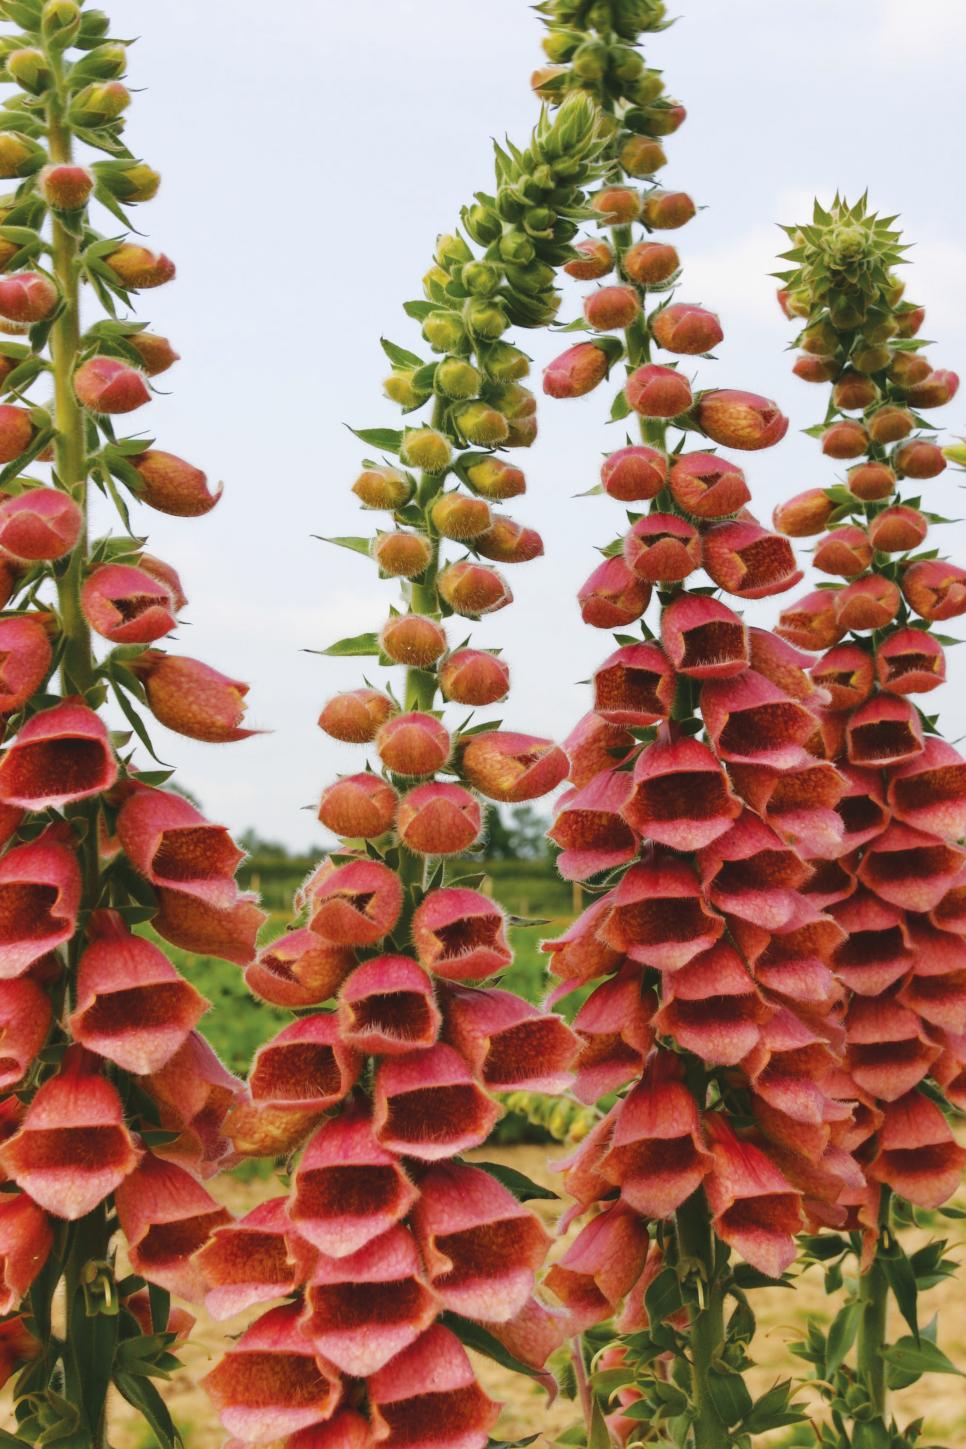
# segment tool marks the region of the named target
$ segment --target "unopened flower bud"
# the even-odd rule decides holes
[[[641,304],[637,291],[634,287],[617,285],[598,289],[585,299],[583,308],[585,319],[595,330],[602,331],[623,330],[629,327],[640,314]]]
[[[773,515],[773,523],[778,532],[790,537],[809,537],[823,532],[836,506],[823,489],[813,487],[776,506]]]
[[[798,344],[803,351],[811,355],[822,356],[832,354],[836,351],[838,344],[838,333],[828,320],[823,320],[804,329],[799,339]]]
[[[751,498],[743,470],[735,464],[716,454],[692,453],[675,455],[670,469],[669,482],[671,494],[678,507],[691,516],[702,520],[718,520],[739,512]]]
[[[40,146],[28,138],[15,132],[0,131],[0,179],[11,179],[29,175],[41,168],[47,160],[46,154]]]
[[[636,221],[641,213],[641,198],[638,192],[626,187],[608,187],[594,194],[590,199],[590,205],[599,217],[599,226],[625,225]]]
[[[440,495],[433,503],[431,511],[432,522],[439,534],[454,541],[461,542],[476,538],[490,527],[492,519],[491,509],[485,500],[470,497],[462,493],[454,492]]]
[[[4,499],[0,505],[0,548],[13,558],[27,562],[52,561],[63,557],[77,545],[83,528],[83,514],[72,498],[57,488],[36,488]]]
[[[650,110],[648,116],[648,127],[652,135],[665,136],[673,134],[679,129],[686,119],[687,113],[685,107],[679,102],[670,100],[663,104],[653,106]]]
[[[407,466],[416,468],[431,474],[443,473],[449,466],[452,456],[452,446],[448,437],[429,426],[406,430],[400,450],[400,459]]]
[[[873,547],[880,552],[887,553],[908,552],[918,547],[926,537],[929,523],[919,510],[905,505],[896,505],[883,511],[870,522],[868,531]]]
[[[457,400],[474,398],[479,395],[483,381],[481,372],[469,362],[458,357],[447,357],[436,367],[435,384],[437,390],[446,397]]]
[[[887,404],[876,411],[868,420],[868,431],[874,442],[883,445],[901,441],[909,436],[915,429],[915,419],[907,409]]]
[[[851,578],[864,572],[872,562],[872,545],[866,531],[852,524],[831,530],[821,539],[814,552],[812,566],[830,575]]]
[[[149,201],[157,195],[161,181],[160,174],[144,162],[128,163],[104,162],[95,164],[94,168],[99,182],[115,197],[126,205]]]
[[[519,468],[504,462],[496,457],[488,457],[468,467],[466,475],[469,485],[484,498],[496,501],[503,501],[523,494],[526,490],[525,476]]]
[[[131,94],[120,81],[111,80],[105,82],[91,83],[73,96],[70,108],[70,118],[77,125],[84,127],[100,127],[116,120],[130,106]]]
[[[944,406],[956,396],[959,388],[959,378],[957,374],[948,370],[941,369],[932,372],[924,380],[904,389],[905,396],[913,407],[920,409],[930,409]]]
[[[694,218],[697,209],[692,198],[684,192],[670,192],[656,191],[649,194],[644,200],[642,211],[642,220],[647,227],[654,230],[668,230],[681,228]]]
[[[34,435],[34,428],[28,410],[11,405],[0,405],[0,464],[9,463],[26,451],[30,444]]]
[[[81,602],[84,615],[92,629],[103,637],[120,644],[143,644],[155,642],[176,627],[174,612],[176,604],[169,587],[143,568],[119,564],[105,564],[96,568],[85,581],[81,593]]]
[[[839,375],[842,369],[840,363],[833,357],[815,357],[804,354],[796,359],[792,369],[795,375],[806,382],[823,383],[834,381]]]
[[[381,761],[390,772],[409,778],[433,775],[447,763],[451,750],[451,739],[444,726],[433,715],[417,712],[396,715],[380,728],[377,738],[377,748]]]
[[[392,532],[378,534],[371,544],[371,553],[383,574],[390,577],[414,578],[422,574],[432,557],[432,546],[426,535],[399,530]]]
[[[128,413],[150,401],[151,394],[140,372],[121,360],[104,355],[98,355],[89,359],[78,367],[74,375],[74,390],[80,404],[94,413],[113,415]]]
[[[647,607],[651,591],[649,583],[633,574],[622,557],[606,558],[592,573],[580,588],[578,598],[583,621],[593,627],[605,629],[621,628],[633,622],[641,616]]]
[[[381,631],[379,640],[382,651],[394,663],[416,668],[427,668],[441,658],[447,647],[445,631],[436,620],[417,614],[406,614],[392,616]]]
[[[462,649],[450,656],[440,667],[438,677],[443,696],[449,701],[469,706],[480,707],[498,702],[506,696],[510,684],[509,668],[501,659],[485,651]]]
[[[144,247],[131,243],[125,243],[106,257],[106,264],[116,275],[123,286],[130,290],[142,290],[157,287],[170,281],[176,274],[175,264],[162,253],[155,253]]]
[[[901,596],[898,586],[891,580],[875,574],[853,581],[834,596],[837,621],[843,631],[863,632],[887,628],[895,619],[901,606]]]
[[[89,49],[84,57],[74,66],[74,74],[101,80],[115,79],[123,75],[127,67],[127,47],[121,42],[109,42]],[[109,19],[103,12],[85,11],[82,16],[81,35],[88,45],[108,32],[110,24]],[[103,26],[98,31],[97,25]]]
[[[566,263],[563,270],[570,276],[581,281],[591,281],[598,280],[607,275],[614,269],[615,257],[612,249],[603,239],[587,239],[576,243],[575,250],[580,254],[578,258]]]
[[[590,342],[582,342],[572,347],[551,362],[544,371],[543,378],[544,392],[551,397],[571,399],[585,395],[594,389],[607,375],[609,368],[607,352]]]
[[[966,610],[966,570],[947,560],[922,560],[906,569],[902,579],[902,592],[910,608],[920,617],[930,622],[937,622],[962,615]]]
[[[845,411],[865,410],[879,399],[879,388],[871,377],[847,368],[840,376],[833,389],[833,402],[836,408]]]
[[[474,401],[466,404],[457,410],[454,417],[457,427],[466,441],[474,446],[495,447],[507,440],[509,433],[509,426],[503,414],[483,401]]]
[[[455,613],[467,618],[478,618],[502,608],[512,602],[512,593],[500,574],[495,570],[468,560],[463,560],[446,567],[440,574],[437,581],[438,594]]]
[[[491,560],[508,564],[526,562],[542,555],[544,550],[542,539],[536,530],[524,526],[500,514],[493,520],[490,527],[475,540],[474,547],[479,554]]]
[[[63,49],[72,44],[80,31],[82,16],[80,7],[75,0],[46,0],[41,16],[41,31],[46,41],[58,49]]]
[[[886,345],[864,345],[852,353],[852,360],[855,367],[861,372],[867,374],[873,374],[883,370],[889,365],[892,357],[892,352]]]
[[[922,481],[938,476],[946,467],[946,457],[943,450],[937,444],[921,439],[915,439],[905,443],[894,452],[893,460],[900,475]]]
[[[726,389],[707,392],[701,397],[696,412],[696,420],[700,429],[715,442],[721,445],[746,450],[758,450],[775,445],[784,437],[788,428],[788,420],[773,401],[751,393]]]
[[[503,383],[518,381],[528,375],[530,370],[530,360],[521,350],[509,343],[498,341],[486,347],[484,357],[484,364],[488,375],[494,382]]]
[[[660,310],[650,318],[650,326],[652,334],[662,349],[678,354],[695,355],[706,353],[723,341],[724,334],[717,315],[703,308],[691,304],[675,303]]]
[[[139,475],[141,481],[140,500],[157,511],[176,517],[197,517],[207,513],[218,503],[222,490],[221,484],[213,494],[209,489],[206,474],[175,455],[159,450],[150,450],[129,459]]]
[[[38,48],[21,48],[8,54],[6,58],[5,71],[22,89],[35,96],[42,95],[50,86],[54,75],[44,51]]]
[[[147,332],[136,332],[128,335],[125,340],[137,353],[141,359],[143,370],[150,377],[160,375],[180,359],[168,339],[160,335]]]
[[[498,290],[503,278],[501,268],[491,262],[476,260],[465,263],[461,270],[460,279],[465,289],[473,295],[479,297],[490,297]]]
[[[507,424],[507,434],[503,444],[507,448],[531,446],[537,435],[536,397],[528,388],[516,382],[510,382],[491,389],[491,402],[502,414]]]
[[[684,376],[673,368],[652,364],[645,364],[630,375],[625,386],[626,397],[631,408],[642,416],[650,418],[673,418],[685,413],[692,406],[693,396],[689,382]]]
[[[917,336],[925,320],[926,312],[924,307],[911,305],[899,312],[896,320],[897,324],[896,335],[903,339],[909,339]]]
[[[639,242],[630,247],[622,256],[621,267],[624,275],[640,286],[659,286],[670,280],[680,267],[679,254],[673,246],[656,242]]]
[[[407,849],[421,855],[452,855],[468,850],[477,840],[483,827],[480,803],[463,786],[451,783],[432,782],[418,786],[403,797],[399,806],[397,827],[400,839]]]
[[[611,454],[605,460],[601,468],[601,482],[605,492],[613,498],[626,502],[649,500],[657,496],[667,481],[668,461],[664,454],[653,448],[643,445],[630,445]]]
[[[441,308],[427,315],[422,324],[422,334],[424,338],[435,351],[450,353],[462,353],[468,349],[468,340],[466,331],[459,313]]]
[[[932,368],[926,357],[920,353],[898,352],[894,358],[889,370],[890,380],[899,388],[910,387],[927,379],[932,374]]]
[[[470,297],[464,306],[462,315],[466,328],[475,338],[494,339],[498,338],[506,331],[509,324],[506,312],[499,301],[481,297]]]
[[[374,839],[390,830],[395,822],[398,797],[393,787],[374,773],[363,773],[338,779],[323,792],[318,814],[319,821],[334,834],[346,838]]]
[[[618,153],[619,164],[625,173],[636,178],[646,178],[651,176],[667,164],[667,155],[659,141],[644,136],[632,135],[625,140]]]
[[[868,452],[870,444],[870,435],[863,423],[856,420],[847,419],[835,423],[824,432],[821,441],[822,451],[827,456],[840,460],[849,460],[862,456]]]
[[[253,732],[240,726],[246,710],[245,699],[249,686],[226,676],[200,661],[148,650],[130,665],[142,681],[152,713],[161,724],[179,734],[208,743],[233,742],[249,737]]]
[[[479,245],[488,246],[499,239],[502,233],[502,223],[496,212],[490,206],[478,201],[471,207],[464,209],[462,216],[465,227],[472,239]]]
[[[58,211],[77,211],[86,204],[93,189],[94,181],[92,173],[86,167],[70,164],[57,164],[45,167],[40,173],[39,182],[41,194],[49,206]]]
[[[395,712],[395,706],[387,696],[373,689],[362,688],[335,696],[324,707],[318,719],[319,727],[331,737],[343,742],[361,744],[373,741],[378,731]]]
[[[416,369],[395,369],[383,381],[383,391],[388,398],[404,408],[411,409],[420,406],[429,395],[426,390],[417,388],[414,382]]]
[[[865,502],[880,501],[890,496],[896,486],[896,476],[892,469],[882,462],[868,462],[849,469],[847,473],[847,485],[853,496]]]
[[[399,470],[388,465],[366,467],[352,486],[352,490],[365,508],[394,512],[404,506],[412,497],[414,486],[411,480]]]
[[[0,316],[16,322],[31,324],[45,319],[53,312],[59,300],[59,293],[54,283],[45,274],[34,272],[22,272],[0,279]]]

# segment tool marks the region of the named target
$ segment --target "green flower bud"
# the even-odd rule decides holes
[[[575,30],[553,30],[543,38],[542,47],[548,59],[553,63],[568,62],[584,39],[582,32]]]
[[[536,249],[533,241],[522,232],[514,230],[503,234],[499,243],[499,252],[502,259],[509,263],[524,265],[532,260],[536,255]]]
[[[42,95],[49,87],[53,78],[52,70],[43,51],[37,48],[23,48],[11,52],[6,59],[6,73],[24,90],[33,95]]]
[[[459,264],[473,260],[473,253],[463,238],[455,234],[442,234],[437,237],[434,258],[439,267],[448,270],[455,264]]]
[[[435,384],[438,391],[446,397],[459,400],[478,397],[483,381],[481,372],[469,362],[456,357],[447,357],[438,365],[435,376]]]
[[[76,124],[86,127],[100,127],[118,119],[130,104],[131,97],[126,87],[117,80],[88,85],[75,96],[70,109],[70,118]]]
[[[834,327],[840,330],[850,330],[860,326],[865,320],[867,309],[859,300],[846,296],[837,296],[832,298],[829,308],[830,316]]]
[[[438,309],[428,315],[422,325],[422,335],[435,351],[449,353],[462,353],[469,350],[469,340],[459,314],[451,310]]]
[[[383,389],[386,396],[404,408],[418,407],[430,395],[424,390],[417,389],[414,385],[415,369],[396,369],[384,380]]]
[[[505,417],[496,409],[481,401],[469,402],[459,409],[455,416],[460,431],[468,443],[486,447],[495,446],[505,441],[509,434],[509,426]]]
[[[500,341],[487,347],[481,359],[489,377],[496,382],[501,383],[515,381],[528,375],[530,370],[530,362],[526,354],[511,344]]]
[[[505,186],[500,188],[497,194],[497,208],[500,216],[506,222],[519,222],[527,209],[525,202],[515,188]]]
[[[597,83],[603,80],[607,72],[609,57],[609,49],[602,40],[588,40],[578,47],[573,56],[572,63],[574,71],[584,83]]]
[[[127,55],[126,46],[118,42],[96,46],[74,66],[71,75],[72,81],[105,81],[119,78],[125,73],[127,66]]]
[[[522,220],[525,231],[531,236],[540,237],[547,237],[552,236],[556,213],[547,207],[532,207],[524,212]]]
[[[629,83],[637,81],[645,71],[643,58],[638,51],[625,47],[613,47],[610,53],[610,73],[619,81],[623,83]]]
[[[435,264],[424,275],[422,280],[424,293],[427,299],[434,301],[446,301],[446,289],[451,280],[449,273]]]
[[[127,205],[151,200],[157,194],[161,180],[160,174],[145,163],[128,163],[110,161],[94,163],[93,169],[99,182],[116,198]]]
[[[8,179],[26,176],[41,168],[47,160],[46,154],[39,145],[26,137],[14,132],[0,131],[0,179]]]
[[[42,13],[41,28],[44,39],[51,45],[63,50],[71,44],[79,33],[81,24],[81,10],[75,0],[47,0]]]
[[[105,12],[97,10],[83,11],[79,32],[76,41],[76,47],[89,50],[96,45],[108,32],[110,28],[110,18]]]
[[[500,218],[492,208],[481,203],[476,203],[472,207],[464,208],[461,214],[464,225],[472,239],[479,245],[487,246],[498,240],[502,233],[502,224]]]
[[[525,266],[517,266],[507,265],[506,270],[506,279],[514,289],[531,295],[535,295],[552,287],[555,277],[554,268],[538,260],[534,260]]]
[[[852,355],[851,362],[860,372],[871,375],[880,371],[887,367],[892,359],[892,354],[889,348],[883,344],[873,346],[861,346]]]
[[[634,81],[632,89],[628,94],[635,104],[644,107],[649,106],[659,99],[664,92],[664,83],[661,71],[645,69]]]
[[[443,473],[448,467],[452,457],[452,446],[448,438],[437,430],[429,427],[406,430],[400,451],[400,459],[405,465],[419,469],[431,474]]]
[[[507,316],[500,302],[485,298],[470,297],[463,308],[463,318],[469,332],[474,336],[492,339],[499,338],[509,325]]]
[[[463,287],[474,296],[485,297],[490,296],[496,292],[502,281],[501,269],[492,263],[481,261],[471,261],[462,267],[461,278]]]

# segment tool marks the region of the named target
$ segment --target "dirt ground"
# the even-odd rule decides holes
[[[760,1290],[753,1296],[760,1326],[754,1352],[758,1363],[751,1376],[751,1388],[758,1393],[780,1378],[796,1375],[800,1367],[788,1352],[786,1344],[800,1335],[803,1320],[810,1315],[825,1324],[835,1312],[836,1302],[825,1295],[820,1271],[813,1270],[802,1278],[797,1290]],[[184,1433],[187,1449],[221,1449],[225,1437],[204,1392],[195,1386],[222,1353],[228,1335],[237,1336],[252,1313],[221,1323],[214,1322],[201,1311],[189,1346],[182,1351],[184,1370],[168,1383],[159,1385],[174,1419]],[[576,1416],[574,1404],[562,1399],[548,1406],[545,1394],[528,1379],[506,1372],[487,1359],[477,1359],[478,1374],[487,1392],[505,1406],[494,1437],[512,1439],[539,1431],[538,1447],[545,1449]],[[954,1449],[966,1446],[966,1387],[960,1377],[928,1375],[895,1399],[901,1424],[921,1415],[926,1417],[925,1441],[936,1440]],[[922,1305],[925,1320],[938,1311],[941,1346],[954,1361],[966,1367],[966,1309],[962,1285],[952,1280],[929,1292]],[[152,1449],[153,1437],[126,1403],[115,1402],[111,1416],[113,1449]],[[518,1145],[503,1149],[487,1148],[483,1156],[511,1164],[536,1180],[554,1184],[546,1168],[548,1148]],[[244,1184],[229,1179],[219,1194],[235,1214],[244,1213],[277,1190],[271,1181]],[[560,1205],[552,1201],[531,1204],[552,1228]],[[963,1223],[948,1223],[950,1241],[964,1240]],[[774,1436],[761,1436],[761,1448],[774,1441]],[[966,1207],[966,1192],[958,1200]],[[895,1337],[904,1330],[895,1324]]]

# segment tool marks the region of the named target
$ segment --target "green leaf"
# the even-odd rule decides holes
[[[789,1379],[777,1384],[756,1401],[750,1414],[745,1417],[740,1426],[743,1432],[754,1434],[763,1433],[769,1430],[807,1421],[807,1415],[795,1405],[788,1404],[792,1386]]]
[[[589,1437],[587,1443],[589,1449],[613,1449],[612,1442],[599,1401],[595,1397],[593,1404]]]
[[[676,1272],[669,1268],[663,1268],[647,1288],[645,1294],[645,1307],[649,1321],[653,1324],[660,1324],[684,1306],[680,1283]]]
[[[883,1349],[883,1357],[887,1363],[905,1373],[942,1373],[966,1377],[936,1345],[923,1336],[918,1342],[911,1336],[904,1336],[894,1344]]]
[[[551,1402],[556,1396],[558,1384],[553,1376],[545,1370],[536,1369],[516,1357],[493,1335],[480,1325],[453,1313],[445,1312],[439,1320],[454,1333],[466,1347],[491,1359],[502,1367],[527,1376],[542,1384]]]
[[[394,366],[406,368],[420,368],[423,364],[423,359],[411,352],[393,343],[385,338],[380,338],[380,344],[384,352]]]
[[[838,1312],[830,1327],[826,1342],[825,1377],[830,1379],[840,1366],[854,1343],[863,1311],[863,1305],[856,1301],[847,1304]]]
[[[487,1161],[474,1161],[472,1165],[486,1172],[504,1186],[520,1202],[535,1200],[557,1200],[559,1195],[550,1189],[534,1182],[525,1174],[504,1164]]]
[[[616,395],[611,408],[610,417],[610,421],[619,421],[628,417],[631,411],[630,405],[623,389]]]
[[[366,537],[354,536],[329,536],[313,535],[316,539],[368,556],[370,551],[371,539]]]
[[[753,1403],[750,1393],[741,1375],[737,1373],[710,1369],[708,1376],[708,1389],[714,1406],[724,1423],[730,1427],[740,1422],[752,1411]]]
[[[918,1289],[915,1269],[898,1241],[894,1237],[887,1252],[879,1251],[878,1260],[884,1271],[897,1304],[904,1319],[917,1343],[920,1338],[917,1309]]]
[[[357,429],[353,428],[349,430],[364,443],[387,452],[398,453],[404,437],[402,430],[385,428]]]
[[[119,1372],[114,1378],[115,1385],[119,1392],[141,1415],[150,1427],[163,1449],[179,1449],[183,1442],[158,1390],[147,1378]]]
[[[345,638],[321,651],[315,651],[327,656],[340,657],[371,656],[378,656],[379,652],[378,636],[372,631],[355,636]]]

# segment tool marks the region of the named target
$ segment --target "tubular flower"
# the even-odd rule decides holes
[[[583,788],[569,793],[559,804],[557,817],[549,836],[562,849],[556,865],[565,879],[582,880],[628,862],[638,853],[639,836],[625,814],[632,786],[630,775],[616,771],[601,771]]]
[[[136,672],[143,685],[150,709],[158,722],[177,733],[208,743],[224,743],[248,738],[254,731],[240,727],[246,708],[247,685],[231,679],[213,668],[196,660],[163,654],[159,651],[147,651],[136,663]]]

